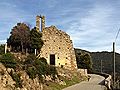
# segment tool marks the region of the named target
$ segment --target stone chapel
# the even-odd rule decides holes
[[[68,69],[77,69],[76,59],[75,52],[73,46],[72,39],[71,41],[70,36],[61,30],[59,30],[54,26],[46,27],[45,24],[45,16],[43,16],[39,15],[41,16],[36,16],[36,29],[39,33],[40,30],[42,34],[42,39],[44,43],[44,44],[41,49],[39,56],[42,57],[43,57],[47,60],[48,64],[53,65],[60,67],[64,67]]]

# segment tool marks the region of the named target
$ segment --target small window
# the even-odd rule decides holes
[[[63,68],[63,65],[61,65],[61,68]]]
[[[60,63],[59,64],[60,66]]]
[[[55,40],[54,41],[55,43]]]
[[[59,48],[60,50],[60,47]]]
[[[59,60],[59,57],[58,58]]]
[[[67,56],[66,59],[68,59]]]
[[[67,63],[64,64],[67,65]]]

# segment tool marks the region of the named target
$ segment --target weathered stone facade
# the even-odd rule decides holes
[[[65,67],[69,69],[76,69],[77,67],[75,53],[72,42],[72,40],[70,40],[70,36],[64,32],[60,30],[58,30],[55,26],[45,27],[45,23],[44,24],[45,20],[45,17],[43,16],[41,17],[44,17],[43,19],[41,18],[42,24],[40,25],[44,25],[44,26],[40,26],[43,27],[41,31],[42,31],[42,38],[44,42],[44,44],[42,48],[41,47],[40,57],[42,57],[46,58],[47,62],[52,65]],[[38,25],[37,27],[39,27]]]

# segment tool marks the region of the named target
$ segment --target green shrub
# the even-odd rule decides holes
[[[26,71],[30,78],[33,79],[36,77],[37,71],[36,73],[36,69],[33,65],[32,67],[28,67]]]
[[[41,75],[45,75],[46,73],[46,68],[45,64],[40,61],[41,63],[38,64],[40,65],[35,65],[35,66],[37,69],[37,73]]]
[[[47,65],[47,60],[43,57],[39,59],[40,61]]]
[[[30,78],[33,79],[37,76],[39,76],[39,79],[42,80],[43,80],[42,74],[43,75],[45,76],[46,75],[52,75],[52,76],[55,80],[55,76],[57,73],[57,71],[55,67],[53,66],[48,65],[46,59],[44,58],[37,59],[35,55],[30,55],[26,58],[25,65],[26,67],[27,65],[26,71]]]
[[[36,59],[36,56],[33,54],[29,54],[31,55],[28,55],[24,63],[24,64],[28,65],[29,64],[33,64]]]
[[[56,78],[55,75],[58,75],[58,73],[55,66],[48,65],[46,69],[46,73],[47,71],[46,75],[51,75],[53,80],[57,79]]]
[[[55,66],[50,66],[50,73],[53,77],[54,76],[58,74]]]
[[[17,87],[18,89],[18,87],[22,88],[22,79],[21,81],[20,76],[22,75],[15,73],[14,74],[12,70],[10,73],[10,75],[15,82],[16,82],[15,87]]]
[[[0,61],[5,67],[10,68],[16,68],[16,65],[17,63],[15,59],[14,55],[10,54],[12,53],[7,53],[5,54],[4,54],[0,57]]]
[[[5,45],[0,45],[0,55],[4,54],[4,49]]]

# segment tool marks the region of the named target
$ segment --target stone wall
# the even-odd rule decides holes
[[[69,69],[75,69],[77,68],[76,59],[75,52],[73,47],[72,40],[70,40],[70,36],[64,32],[60,30],[58,30],[55,26],[45,27],[45,16],[40,16],[42,15],[36,17],[36,29],[39,33],[40,29],[40,21],[41,23],[41,27],[42,37],[44,44],[42,48],[41,47],[40,57],[42,57],[46,58],[47,61],[50,65],[51,63],[50,64],[51,60],[51,55],[55,56],[54,57],[54,65],[56,66],[60,66],[65,67]]]
[[[50,56],[51,54],[55,55],[55,66],[65,67],[69,69],[75,69],[77,68],[76,61],[75,52],[73,47],[72,40],[70,40],[70,36],[64,32],[60,30],[58,30],[55,26],[51,26],[49,27],[45,27],[42,31],[42,36],[43,34],[42,38],[44,42],[44,44],[42,48],[41,47],[41,52],[39,53],[41,53],[40,57],[42,57],[46,58],[48,63],[50,64]]]
[[[39,31],[40,27],[40,16],[37,15],[36,18],[36,29],[39,33],[40,29]]]
[[[87,69],[78,69],[77,72],[80,73],[81,76],[88,76],[87,71]]]

